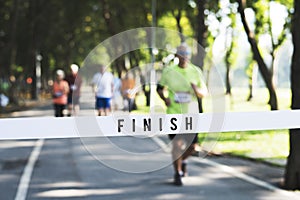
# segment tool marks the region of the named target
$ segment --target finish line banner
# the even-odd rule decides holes
[[[134,115],[135,114],[126,115],[95,117],[96,116],[82,117],[67,117],[63,118],[47,117],[25,118],[10,118],[0,119],[0,125],[1,129],[0,136],[0,140],[17,139],[61,138],[97,137],[132,136],[149,136],[172,134],[201,133],[230,132],[236,131],[259,130],[288,129],[300,128],[300,110],[289,110],[285,111],[246,112],[207,113],[193,114],[164,114]]]

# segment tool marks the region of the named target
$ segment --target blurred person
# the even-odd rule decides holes
[[[93,91],[95,94],[96,101],[95,106],[98,112],[98,116],[106,116],[110,113],[111,109],[111,99],[113,95],[114,83],[114,77],[112,73],[105,70],[105,66],[103,64],[98,64],[99,70],[93,77],[91,85],[92,85]]]
[[[168,66],[163,70],[162,75],[157,87],[157,91],[160,97],[164,102],[167,107],[167,114],[178,114],[195,112],[199,108],[191,108],[191,104],[197,105],[197,98],[203,98],[207,93],[207,89],[200,69],[189,62],[191,54],[189,47],[184,43],[177,47],[176,56],[180,63]],[[174,173],[174,184],[179,186],[183,185],[182,181],[182,177],[187,175],[187,158],[195,152],[198,144],[198,133],[193,134],[169,134],[169,137],[172,141],[172,154]],[[164,94],[164,89],[167,89],[168,96]]]
[[[2,93],[0,93],[0,107],[6,107],[7,106],[9,102],[9,98]]]
[[[142,87],[143,92],[145,96],[146,102],[146,106],[150,106],[150,84],[148,83],[146,83],[146,79],[144,75],[141,72],[140,74],[140,80]]]
[[[52,94],[54,107],[55,115],[55,117],[63,117],[64,115],[64,113],[63,113],[66,108],[67,102],[67,96],[69,92],[69,88],[68,84],[64,79],[65,74],[63,70],[60,69],[56,71],[56,76],[55,80],[53,84]]]
[[[114,76],[114,90],[113,97],[112,101],[113,107],[115,110],[121,109],[123,108],[122,104],[123,100],[121,92],[122,84],[121,80],[118,76]]]
[[[122,81],[122,94],[124,101],[124,110],[126,109],[127,111],[127,108],[130,113],[134,108],[134,104],[136,93],[134,90],[135,86],[135,80],[132,73],[127,73]]]
[[[68,98],[67,102],[68,106],[68,116],[71,116],[72,114],[76,116],[78,113],[80,108],[79,103],[80,105],[80,94],[81,90],[82,80],[81,76],[78,74],[79,66],[76,64],[71,64],[70,69],[71,69],[71,73],[67,75],[65,79],[68,83],[70,91],[68,94]]]

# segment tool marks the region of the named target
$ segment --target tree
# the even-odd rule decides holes
[[[300,28],[299,23],[300,25],[300,0],[294,0],[294,12],[292,22],[292,27],[291,29],[293,45],[294,45],[294,50],[292,58],[291,71],[291,84],[292,98],[292,102],[291,109],[300,109],[300,78],[299,80],[300,74],[300,33],[299,35]],[[300,129],[291,129],[289,134],[290,138],[290,150],[285,171],[285,177],[284,187],[289,190],[299,190],[300,188],[300,133]]]
[[[267,88],[269,92],[270,99],[269,102],[271,109],[272,110],[276,110],[278,109],[278,105],[276,93],[273,81],[272,75],[263,59],[263,58],[259,50],[255,37],[254,33],[251,31],[248,25],[244,11],[244,8],[245,0],[237,0],[238,4],[238,12],[240,13],[241,19],[243,25],[250,45],[253,53],[253,56],[257,63]]]
[[[230,62],[231,57],[230,57],[233,52],[234,43],[233,40],[233,30],[229,30],[228,27],[226,32],[230,31],[231,32],[230,34],[231,38],[229,44],[227,43],[228,39],[227,36],[228,38],[227,32],[226,35],[225,44],[227,48],[225,55],[226,75],[225,78],[226,91],[225,93],[229,95],[231,95],[231,80],[230,76],[231,72],[230,73],[231,65],[231,60]]]
[[[249,64],[248,65],[246,72],[248,79],[249,94],[247,98],[247,101],[251,101],[253,97],[253,92],[254,86],[256,83],[257,74],[256,71],[256,65],[255,61],[253,61],[252,57],[249,59],[247,58]]]
[[[256,19],[260,19],[255,21],[255,34],[257,39],[262,35],[267,35],[270,42],[269,46],[265,47],[266,53],[270,55],[271,60],[269,66],[269,70],[272,77],[272,82],[275,89],[276,85],[276,79],[277,75],[278,67],[275,62],[276,57],[278,49],[282,46],[289,33],[288,28],[290,25],[290,12],[292,4],[290,1],[284,1],[280,0],[276,1],[271,0],[265,1],[256,1],[252,3],[251,7],[255,12]],[[281,11],[285,10],[284,14],[281,16],[285,18],[282,22],[278,19],[274,20],[274,9],[278,12],[279,8]],[[274,23],[278,28],[281,24],[281,30],[274,30]]]
[[[203,70],[204,62],[203,48],[205,48],[207,44],[206,42],[207,36],[207,27],[205,23],[205,9],[208,5],[210,3],[215,1],[197,0],[196,3],[197,14],[196,16],[194,29],[195,31],[195,37],[196,35],[198,45],[197,46],[197,53],[194,58],[191,59],[199,66],[201,70]],[[197,102],[198,100],[198,108],[200,113],[204,112],[203,111],[202,99],[198,97]],[[217,7],[217,2],[215,2],[213,7],[211,8]]]
[[[222,8],[219,10],[223,13],[221,17],[231,21],[226,23],[225,45],[226,52],[225,53],[224,59],[226,68],[225,81],[226,90],[225,94],[231,95],[231,67],[237,55],[233,51],[236,46],[235,37],[235,31],[234,30],[236,26],[236,13],[235,4],[228,4],[227,8]],[[225,9],[224,10],[224,11],[221,10]]]

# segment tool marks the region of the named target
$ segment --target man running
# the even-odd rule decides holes
[[[157,91],[160,97],[165,103],[167,107],[167,113],[172,114],[191,113],[191,107],[192,103],[197,101],[197,97],[202,99],[207,93],[207,89],[200,69],[189,62],[189,60],[191,53],[189,48],[184,42],[181,45],[177,47],[176,56],[179,60],[179,64],[170,65],[163,70],[161,78],[157,87]],[[195,152],[195,149],[198,144],[198,133],[193,134],[170,134],[169,137],[172,141],[172,155],[174,171],[174,184],[180,186],[182,185],[182,179],[180,178],[187,174],[186,169],[186,159]],[[196,107],[192,108],[194,112],[199,110],[196,102]],[[163,92],[166,87],[168,96]]]

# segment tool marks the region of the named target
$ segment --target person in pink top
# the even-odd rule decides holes
[[[52,92],[54,109],[55,113],[55,117],[62,117],[64,116],[63,112],[66,108],[67,103],[67,99],[69,91],[69,87],[67,81],[63,80],[65,75],[63,70],[60,70],[60,69],[56,71],[56,78],[53,85],[53,88]]]

